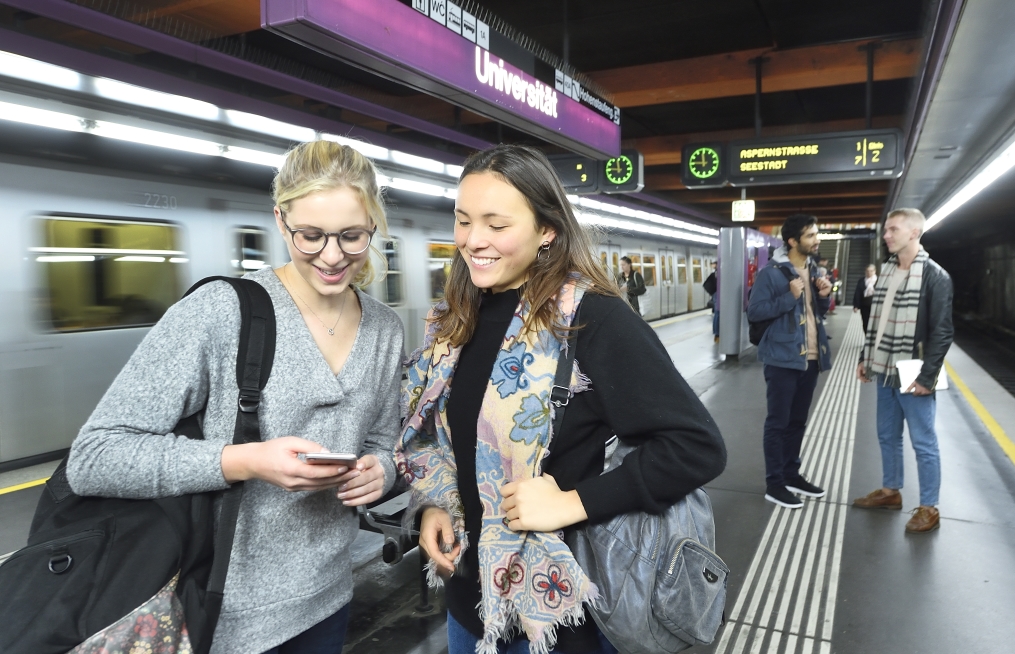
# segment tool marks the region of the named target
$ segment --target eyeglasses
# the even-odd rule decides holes
[[[327,233],[315,228],[293,229],[283,222],[284,226],[290,233],[293,243],[297,250],[308,255],[317,254],[324,250],[327,245],[329,237],[335,236],[339,247],[344,254],[351,256],[360,255],[368,249],[376,229],[368,230],[361,228],[353,228],[334,233]]]

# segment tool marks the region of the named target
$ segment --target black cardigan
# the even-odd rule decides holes
[[[715,422],[676,369],[654,331],[622,299],[589,293],[582,300],[575,354],[580,368],[592,381],[592,389],[572,397],[559,434],[555,435],[542,470],[554,477],[562,491],[576,489],[591,522],[601,522],[631,510],[658,513],[719,475],[725,467],[726,451]],[[484,297],[478,325],[471,341],[463,347],[452,381],[448,417],[470,545],[457,572],[447,583],[446,599],[452,616],[478,638],[483,631],[476,607],[481,598],[477,551],[482,513],[475,476],[476,423],[493,364],[519,298],[517,290]],[[558,628],[558,648],[564,652],[587,652],[598,648],[592,621],[588,618],[580,628]],[[615,434],[629,444],[642,446],[628,455],[618,468],[602,476],[606,442]]]

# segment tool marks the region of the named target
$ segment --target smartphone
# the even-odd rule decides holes
[[[319,453],[306,453],[305,458],[308,463],[333,464],[337,464],[344,465],[351,468],[356,465],[358,458],[355,454],[347,453],[317,452]]]

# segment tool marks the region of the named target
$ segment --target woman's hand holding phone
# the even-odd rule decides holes
[[[368,504],[380,499],[383,495],[384,485],[384,469],[375,455],[369,454],[362,457],[356,462],[355,467],[340,476],[337,496],[345,506],[358,506]]]
[[[336,487],[349,480],[354,472],[347,463],[309,463],[300,459],[300,455],[310,452],[319,452],[323,449],[321,445],[299,437],[289,436],[261,442],[226,446],[221,453],[221,465],[224,478],[229,483],[257,478],[289,491],[313,491]]]

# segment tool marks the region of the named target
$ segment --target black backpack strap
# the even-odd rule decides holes
[[[185,296],[211,281],[225,281],[233,287],[239,299],[241,314],[241,324],[236,366],[237,381],[239,388],[238,407],[233,439],[234,445],[261,441],[258,412],[262,391],[271,373],[276,343],[276,321],[272,302],[266,288],[251,280],[217,276],[203,279],[194,285]],[[226,577],[243,490],[243,483],[239,481],[223,492],[218,528],[215,535],[213,564],[210,572],[205,601],[205,609],[211,625],[215,625],[220,614]]]
[[[570,330],[566,342],[567,348],[562,348],[559,358],[550,400],[554,407],[554,415],[552,436],[559,434],[566,408],[571,397],[570,387],[575,356],[577,330]],[[578,324],[581,305],[580,302],[571,323],[572,326]]]
[[[788,281],[793,281],[794,277],[793,273],[786,267],[777,263],[773,265],[781,271]]]

